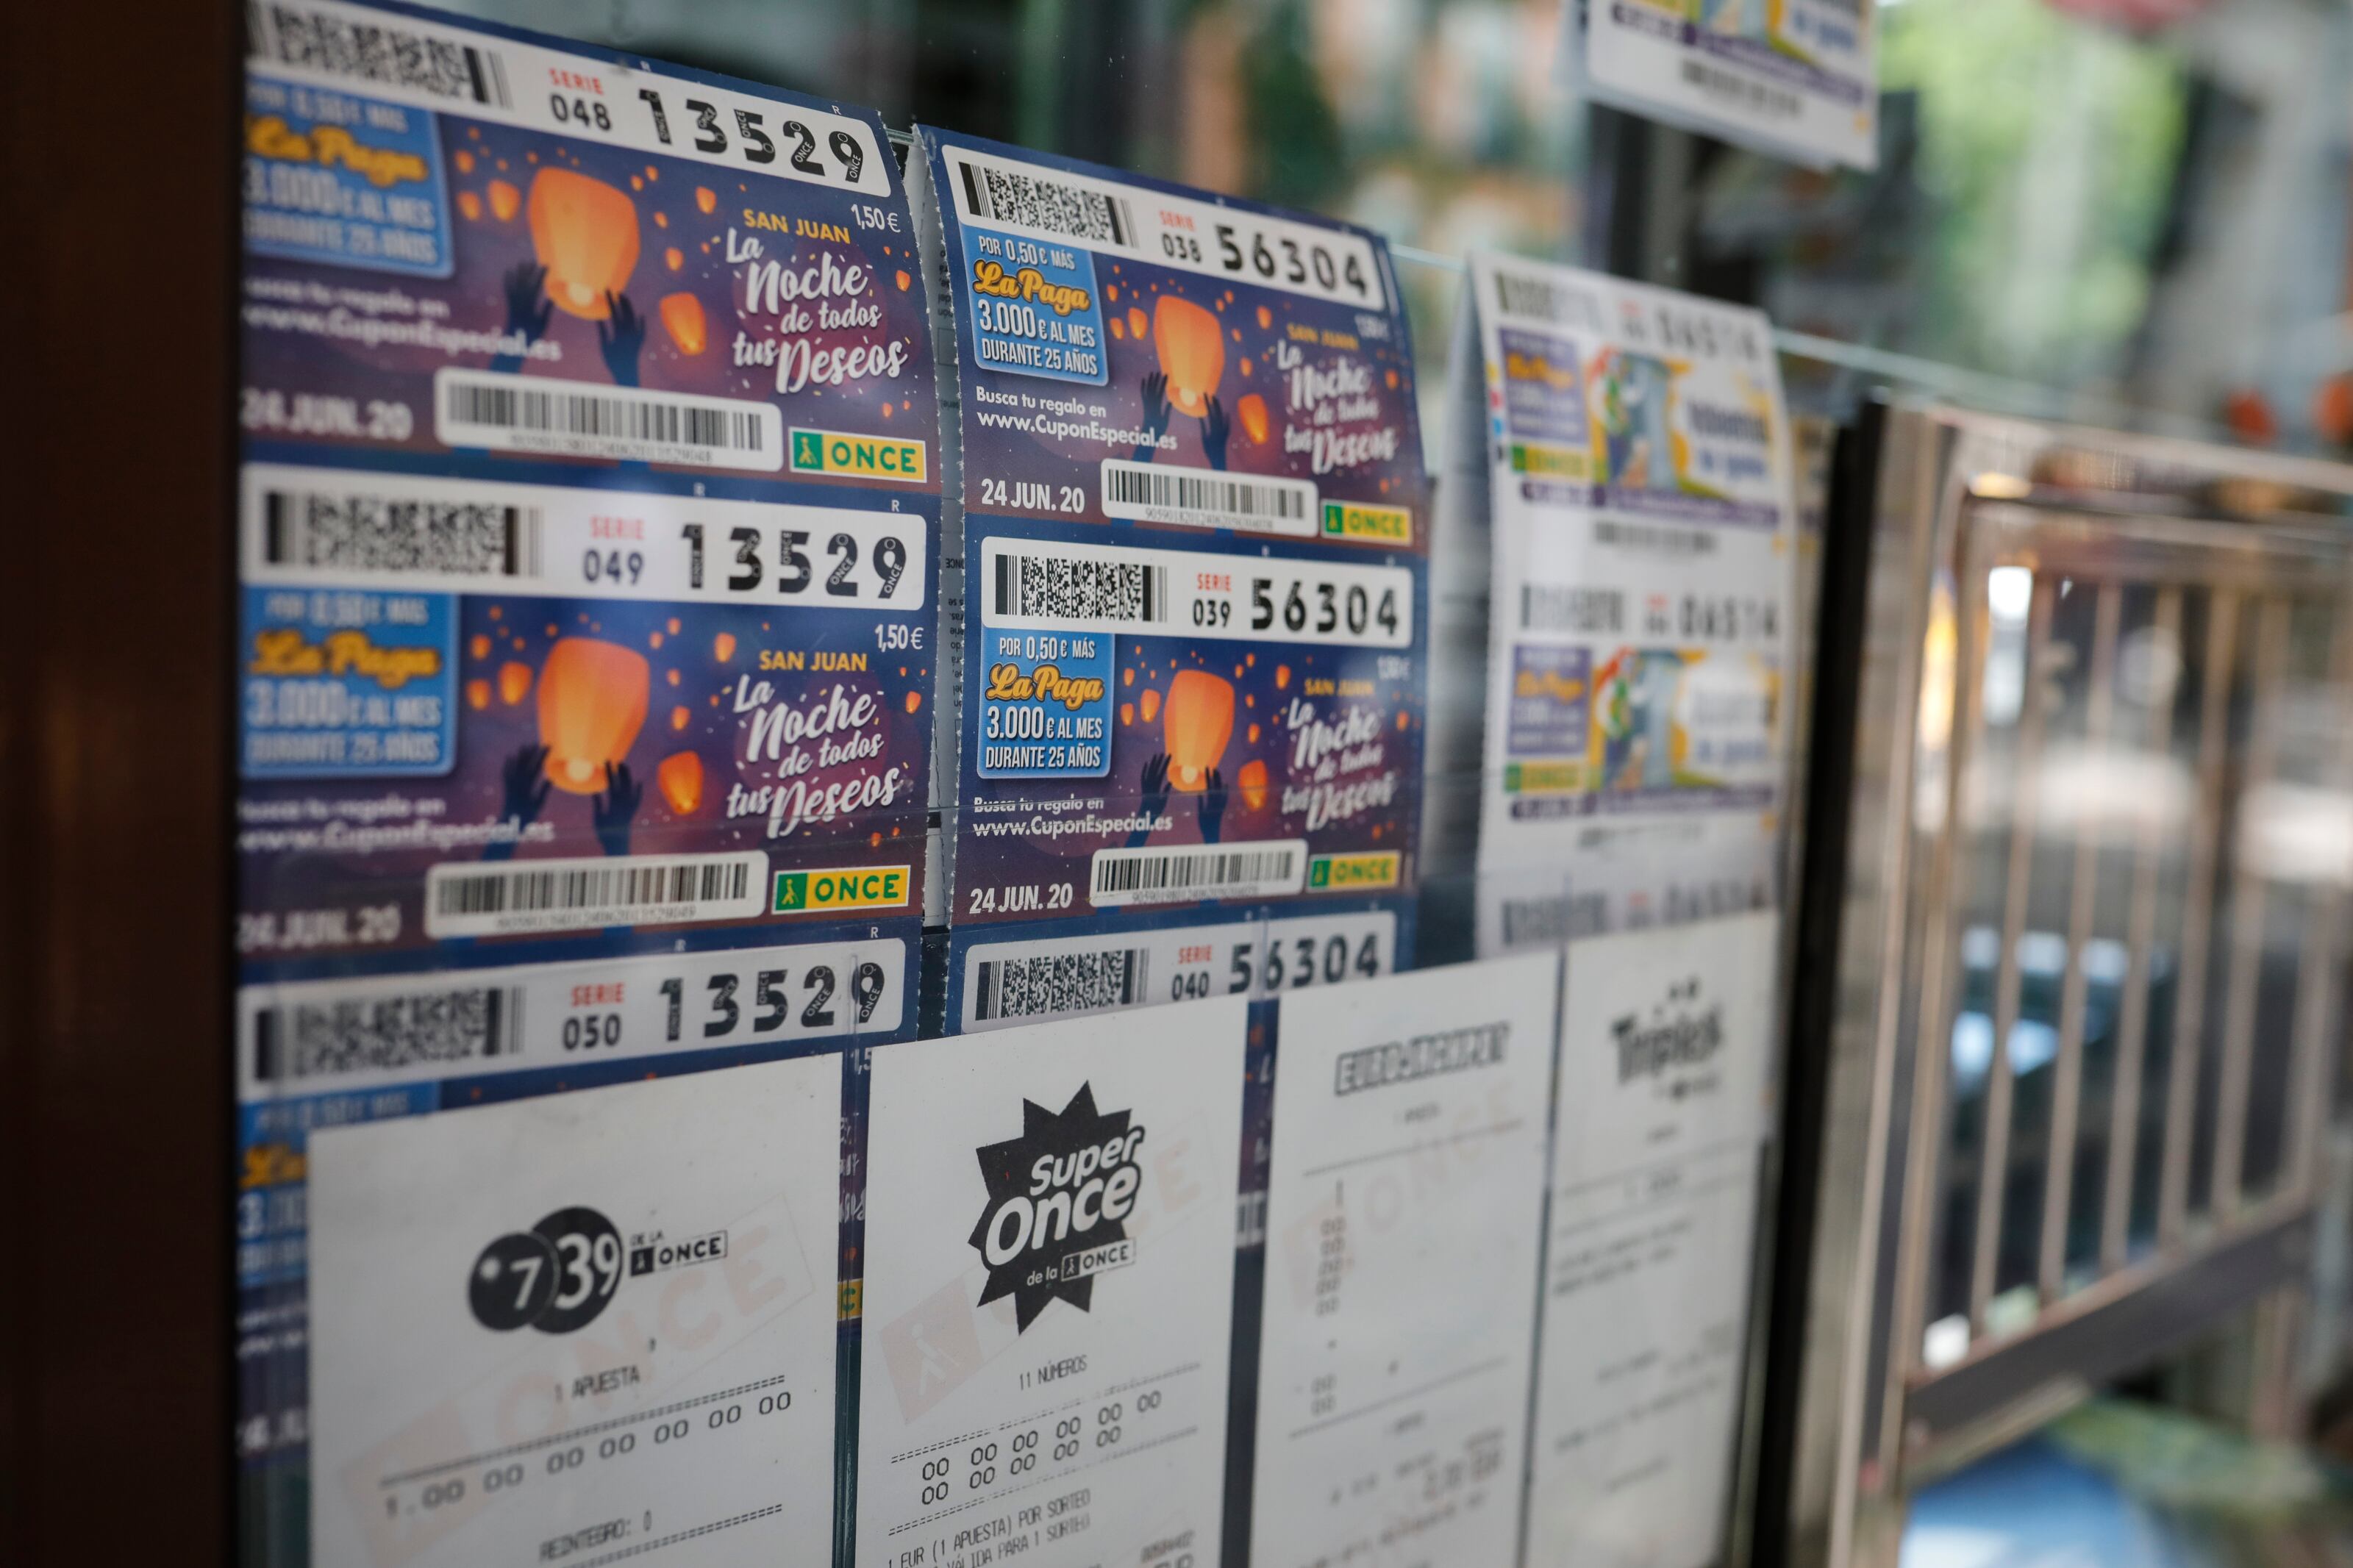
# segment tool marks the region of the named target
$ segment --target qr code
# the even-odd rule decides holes
[[[1797,93],[1695,60],[1686,59],[1682,66],[1683,81],[1711,96],[1780,118],[1795,118],[1803,111],[1803,100]]]
[[[254,5],[248,10],[252,51],[284,64],[379,84],[421,91],[433,96],[512,107],[498,55],[457,39],[286,5]]]
[[[1155,623],[1167,619],[1167,568],[1131,562],[1008,553],[997,557],[996,615],[1003,616],[1039,616],[1070,620]]]
[[[1588,634],[1616,634],[1623,631],[1625,624],[1625,595],[1620,590],[1590,588],[1557,587],[1522,584],[1521,617],[1523,629]]]
[[[984,962],[980,966],[981,1018],[1038,1017],[1124,1006],[1140,998],[1145,952],[1134,949],[1112,949]]]
[[[256,1017],[256,1079],[271,1081],[396,1069],[422,1063],[453,1063],[499,1055],[504,1052],[514,1010],[512,997],[495,987],[469,987],[396,997],[304,1004],[266,1010]]]
[[[1598,520],[1593,523],[1594,538],[1599,543],[1657,553],[1683,556],[1701,556],[1715,553],[1718,542],[1714,533],[1702,530]]]
[[[1097,245],[1127,246],[1134,230],[1124,199],[1107,193],[1011,170],[966,164],[967,205],[975,216],[1045,232],[1063,235]]]
[[[1606,898],[1598,892],[1533,899],[1506,899],[1501,907],[1504,946],[1556,944],[1603,933],[1608,928]]]
[[[269,564],[367,572],[536,576],[541,517],[535,510],[458,500],[388,498],[377,495],[270,491],[265,500],[263,554]]]

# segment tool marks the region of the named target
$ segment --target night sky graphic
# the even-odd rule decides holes
[[[969,1242],[986,1258],[988,1230],[1007,1204],[1028,1194],[1030,1170],[1041,1155],[1070,1159],[1084,1147],[1099,1146],[1129,1131],[1131,1110],[1098,1113],[1091,1083],[1082,1084],[1059,1115],[1024,1098],[1022,1136],[975,1151],[990,1198]],[[1011,1295],[1016,1302],[1018,1331],[1024,1331],[1057,1296],[1082,1310],[1091,1310],[1092,1275],[1067,1280],[1054,1277],[1062,1259],[1070,1254],[1127,1237],[1124,1221],[1099,1218],[1085,1231],[1073,1226],[1068,1236],[1042,1249],[1029,1246],[1003,1266],[993,1266],[977,1306]]]

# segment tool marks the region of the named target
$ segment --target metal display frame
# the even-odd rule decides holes
[[[2352,468],[1970,414],[1919,402],[1872,406],[1842,439],[1826,552],[1822,659],[1795,991],[1788,1147],[1807,1152],[1786,1190],[1778,1228],[1785,1253],[1765,1394],[1767,1426],[1788,1437],[1760,1482],[1759,1561],[1849,1564],[1894,1562],[1908,1493],[1921,1483],[2021,1435],[2253,1306],[2259,1346],[2249,1424],[2279,1430],[2293,1419],[2292,1342],[2311,1255],[2345,952],[2342,883],[2316,880],[2297,974],[2284,1149],[2273,1190],[2252,1196],[2242,1184],[2264,887],[2224,835],[2223,773],[2261,784],[2276,763],[2288,597],[2324,601],[2332,612],[2327,690],[2353,719]],[[2023,563],[2034,574],[2010,777],[2037,781],[2056,583],[2094,592],[2085,740],[2109,743],[2120,600],[2127,585],[2153,595],[2155,623],[2173,635],[2186,590],[2208,597],[2200,710],[2165,715],[2199,737],[2179,983],[2168,1049],[2156,1240],[2136,1255],[2126,1234],[2150,1021],[2147,1006],[2159,844],[2145,826],[2133,846],[2127,949],[2095,1266],[2070,1271],[2065,1246],[2085,1058],[2085,964],[2066,962],[2052,1073],[2042,1188],[2031,1322],[1996,1312],[1996,1251],[2012,1170],[2013,1049],[1997,1043],[1988,1061],[1967,1267],[1967,1350],[1929,1365],[1924,1348],[1950,1122],[1959,1105],[1947,1079],[1960,1000],[1959,928],[1970,869],[1959,843],[1987,709],[1981,670],[1990,569]],[[2029,871],[2042,844],[2034,816],[2040,783],[2016,790],[2002,885],[1990,1039],[2009,1043],[2018,1020]],[[2091,830],[2077,823],[2064,952],[2081,955],[2092,931]],[[2190,1205],[2191,1130],[2207,1091],[2198,1066],[2213,1057],[2209,1200]],[[2253,694],[2244,754],[2231,751],[2229,697],[2243,684]],[[2227,889],[2234,914],[2227,945],[2209,952],[2212,908]],[[2353,768],[2341,742],[2331,772],[2340,791]],[[2242,639],[2254,652],[2243,682],[2230,668]],[[2220,989],[2220,1030],[2207,1030],[2209,987]]]

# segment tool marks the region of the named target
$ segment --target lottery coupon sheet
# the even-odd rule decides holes
[[[1837,164],[1869,170],[1877,163],[1876,0],[1571,0],[1564,8],[1564,75],[1593,97],[1620,108],[1817,167]]]
[[[1677,928],[1604,936],[1568,948],[1530,1485],[1527,1563],[1546,1568],[1704,1568],[1721,1553],[1738,1436],[1743,1349],[1746,1339],[1760,1144],[1771,1066],[1778,917],[1760,912]]]
[[[1773,905],[1778,900],[1780,822],[1787,802],[1787,671],[1795,517],[1790,435],[1768,323],[1759,313],[1566,268],[1479,253],[1471,258],[1472,299],[1478,323],[1493,547],[1479,847],[1478,945],[1482,954]]]
[[[1385,973],[1410,952],[1424,712],[1428,503],[1406,322],[1386,246],[1366,231],[926,129],[914,201],[941,286],[938,354],[955,388],[962,459],[948,482],[963,603],[960,722],[941,731],[940,768],[955,770],[946,1028],[975,1029],[1228,993],[1263,994],[1309,982]]]
[[[239,1356],[248,1546],[275,1563],[300,1561],[308,1434],[305,1168],[313,1131],[665,1072],[739,1064],[913,1031],[937,600],[938,416],[912,219],[890,144],[873,113],[404,6],[274,0],[250,8],[244,125],[238,793]]]
[[[1148,1011],[1112,1030],[1086,1019],[1040,1025],[980,1040],[948,1038],[895,1044],[872,1051],[855,1557],[871,1568],[966,1568],[1014,1558],[1046,1568],[1178,1568],[1217,1562],[1222,1505],[1247,1001],[1238,996]]]
[[[1516,1562],[1546,1163],[1546,1133],[1560,958],[1550,952],[1440,969],[1284,999],[1279,1016],[1249,1562],[1256,1568],[1311,1568],[1329,1563],[1508,1568]]]
[[[806,1546],[828,1537],[834,1502],[837,1137],[842,1059],[828,1055],[323,1132],[312,1144],[314,1390],[312,1556],[319,1563],[496,1565],[554,1562],[691,1563],[818,1562]]]

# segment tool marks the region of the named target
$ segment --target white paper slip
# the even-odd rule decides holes
[[[1555,1037],[1559,956],[1547,952],[1285,997],[1279,1020],[1250,1559],[1253,1568],[1308,1568],[1344,1562],[1371,1568],[1510,1568],[1516,1552],[1546,1163],[1546,1116]]]
[[[1222,1510],[1246,1001],[1235,998],[1141,1011],[1111,1028],[1089,1019],[882,1047],[871,1054],[856,1562],[872,1568],[965,1568],[1014,1557],[1037,1568],[1172,1568],[1216,1563]]]
[[[831,1054],[314,1133],[311,1143],[312,1455],[311,1558],[322,1566],[452,1565],[802,1563],[832,1520],[841,1058]]]
[[[1778,917],[1758,913],[1676,928],[1595,938],[1568,949],[1530,1491],[1527,1563],[1543,1568],[1704,1568],[1720,1551],[1737,1438],[1742,1352],[1746,1333],[1759,1142],[1775,1032]]]

